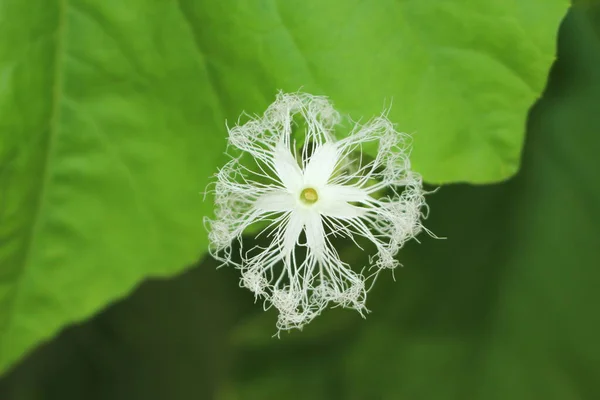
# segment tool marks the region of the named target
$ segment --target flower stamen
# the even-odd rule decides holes
[[[310,188],[305,188],[301,193],[300,197],[301,201],[302,201],[307,204],[313,204],[318,201],[318,195],[317,191],[313,188],[308,187]]]

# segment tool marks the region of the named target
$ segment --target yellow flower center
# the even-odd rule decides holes
[[[306,188],[300,193],[300,198],[304,203],[311,204],[315,203],[318,199],[318,195],[316,190],[312,188]]]

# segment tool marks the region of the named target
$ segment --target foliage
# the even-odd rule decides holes
[[[125,6],[115,1],[0,1],[0,37],[10,37],[0,47],[0,369],[4,369],[66,324],[83,320],[129,291],[146,276],[173,276],[205,253],[206,237],[201,220],[213,207],[198,194],[224,159],[224,120],[234,121],[243,109],[256,113],[272,101],[276,89],[305,91],[329,95],[342,111],[370,118],[393,98],[390,118],[415,136],[414,164],[430,182],[492,183],[509,177],[518,169],[526,112],[543,87],[554,55],[555,32],[567,4],[563,1],[505,1],[341,2],[131,1]],[[431,216],[426,225],[445,240],[426,239],[405,248],[395,278],[383,275],[369,298],[371,313],[365,321],[342,309],[330,310],[303,331],[272,340],[274,315],[252,305],[252,296],[237,288],[237,274],[219,269],[207,258],[195,268],[175,278],[148,282],[126,299],[88,321],[72,327],[28,357],[0,382],[1,399],[257,398],[537,399],[592,399],[600,396],[596,378],[600,373],[597,248],[600,194],[598,179],[600,72],[600,7],[591,5],[572,9],[560,30],[559,56],[544,96],[530,113],[522,170],[513,181],[489,186],[448,185],[430,196]],[[349,243],[345,250],[362,262],[361,253]]]

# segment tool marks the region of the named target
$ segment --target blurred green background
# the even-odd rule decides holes
[[[176,277],[148,279],[127,297],[115,302],[94,317],[71,326],[21,360],[0,379],[0,400],[141,399],[480,399],[600,399],[600,73],[600,6],[590,2],[572,7],[559,28],[558,55],[542,98],[530,110],[521,167],[516,176],[502,183],[478,186],[463,184],[444,185],[428,198],[431,211],[425,226],[446,240],[420,236],[421,243],[411,243],[399,254],[404,267],[395,271],[396,281],[384,273],[369,294],[368,306],[372,311],[364,321],[356,313],[338,309],[328,310],[303,330],[274,338],[275,311],[263,312],[250,293],[238,288],[238,272],[227,268],[216,270],[214,262],[207,256]],[[348,243],[343,251],[362,266],[366,256]]]

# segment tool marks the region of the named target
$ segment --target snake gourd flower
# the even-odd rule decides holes
[[[424,229],[421,223],[425,203],[421,177],[410,169],[410,136],[395,130],[393,124],[384,116],[377,117],[364,124],[357,124],[348,136],[337,139],[334,130],[342,119],[327,98],[303,93],[279,93],[274,103],[270,105],[263,115],[229,129],[228,145],[238,153],[217,172],[215,187],[215,218],[207,220],[211,254],[224,264],[233,265],[241,271],[240,284],[264,300],[265,308],[275,307],[279,312],[277,328],[283,330],[303,327],[330,305],[356,309],[363,317],[367,310],[365,304],[369,280],[382,270],[399,266],[396,256],[403,244]],[[369,267],[358,269],[343,260],[333,243],[333,238],[344,238],[357,247],[365,239],[374,245]],[[267,244],[245,248],[242,234],[260,223],[259,235],[266,237]],[[370,159],[363,151],[366,146],[377,151]],[[233,246],[236,240],[240,243],[239,257]],[[301,125],[300,138],[295,131]]]

